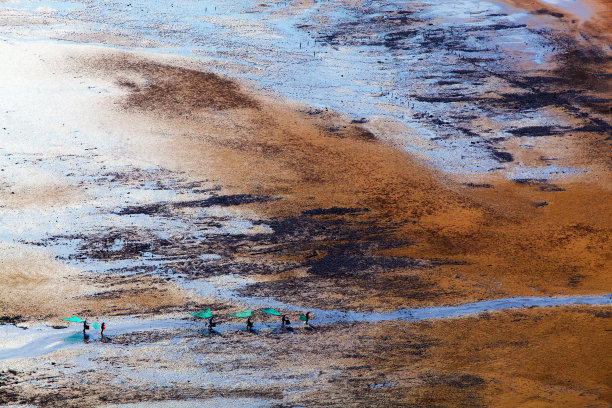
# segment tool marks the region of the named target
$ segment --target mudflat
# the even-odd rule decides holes
[[[12,401],[40,406],[94,406],[141,402],[141,406],[163,401],[195,400],[216,405],[282,406],[296,404],[311,406],[536,406],[608,406],[612,397],[608,386],[610,357],[603,351],[610,347],[610,307],[577,306],[488,313],[466,318],[417,322],[339,323],[307,329],[297,326],[292,333],[286,332],[250,334],[240,330],[225,331],[214,336],[195,328],[140,330],[109,337],[111,343],[103,343],[96,339],[75,349],[64,349],[43,357],[2,364],[2,397],[5,404]]]
[[[22,28],[51,26],[71,19],[41,9],[32,14],[3,10],[0,17],[19,34],[1,41],[0,89],[6,96],[0,103],[3,120],[0,159],[0,322],[0,402],[44,406],[102,406],[129,403],[179,405],[190,399],[203,406],[602,406],[611,404],[609,362],[612,224],[610,58],[607,4],[588,2],[592,15],[539,3],[512,1],[515,12],[467,11],[469,19],[433,33],[445,24],[432,4],[383,12],[360,2],[279,4],[271,22],[319,6],[308,28],[333,49],[380,47],[375,33],[384,33],[384,47],[403,57],[441,52],[459,58],[439,69],[454,73],[446,79],[419,73],[408,96],[396,91],[411,106],[395,105],[367,118],[299,102],[217,70],[198,58],[53,41],[20,39]],[[598,296],[601,304],[500,310],[441,320],[436,313],[418,322],[399,309],[444,306],[531,296]],[[519,30],[517,36],[539,33],[548,50],[540,63],[520,58],[520,51],[508,51],[509,66],[495,61],[493,51],[473,48],[471,35],[494,38],[507,30]],[[59,33],[59,38],[135,47],[143,41],[113,32]],[[83,333],[59,319],[75,315],[108,325],[106,336]],[[211,333],[186,313],[210,307],[220,325]],[[291,332],[257,310],[270,305],[290,315],[295,327]],[[245,332],[244,323],[226,314],[248,308],[255,310],[256,333]],[[349,26],[321,17],[342,7],[352,12]],[[312,326],[294,324],[299,313],[316,310]],[[403,122],[389,113],[394,110],[413,119]],[[237,48],[231,59],[248,61]],[[422,135],[434,129],[436,136],[428,140]],[[247,26],[254,37],[262,27]],[[265,13],[259,4],[248,13]],[[438,93],[422,92],[426,83]],[[206,21],[230,23],[218,17]]]

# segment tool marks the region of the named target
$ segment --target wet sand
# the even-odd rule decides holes
[[[611,86],[608,80],[594,81],[578,74],[583,70],[607,79],[609,51],[593,51],[602,44],[571,43],[565,62],[556,59],[548,70],[569,80],[547,84],[545,92],[565,121],[572,134],[553,127],[525,125],[490,146],[500,167],[481,174],[447,174],[423,157],[400,149],[394,124],[350,118],[339,113],[292,102],[239,81],[205,71],[198,60],[47,42],[9,40],[0,44],[4,53],[25,64],[18,70],[4,63],[0,72],[13,78],[25,95],[4,101],[6,126],[0,186],[0,215],[6,228],[0,237],[0,263],[2,322],[31,326],[39,321],[58,326],[60,318],[79,313],[91,319],[164,317],[181,321],[188,311],[210,307],[219,313],[274,301],[292,307],[288,310],[393,311],[402,308],[447,305],[517,296],[596,295],[612,293],[610,144],[605,132],[611,126],[605,100]],[[231,331],[211,336],[193,327],[121,330],[109,328],[108,343],[95,334],[85,344],[76,330],[69,346],[37,357],[0,360],[0,401],[52,406],[91,406],[132,402],[215,398],[218,404],[334,406],[607,406],[612,401],[608,391],[609,306],[575,306],[485,313],[470,317],[419,322],[329,323],[310,331],[298,326],[294,334],[279,332],[271,318],[257,336]],[[518,76],[513,87],[486,95],[487,100],[515,101],[518,109],[530,109],[534,84]],[[575,94],[587,93],[597,97],[576,111],[568,110],[570,86]],[[40,124],[28,112],[34,106],[63,106],[40,111]],[[533,17],[565,20],[536,7]],[[540,166],[543,176],[535,178],[533,169]]]
[[[507,3],[523,10],[540,15],[549,15],[566,23],[569,22],[569,26],[576,35],[580,31],[585,32],[594,37],[603,43],[609,45],[610,37],[611,33],[609,28],[612,22],[612,7],[609,2],[602,0],[585,0],[576,2],[564,1],[545,1],[503,0]]]
[[[151,84],[148,89],[129,89],[122,102],[124,110],[146,121],[156,119],[161,131],[176,135],[162,154],[165,163],[180,163],[181,171],[222,181],[230,193],[252,198],[244,205],[267,220],[275,234],[246,236],[240,252],[241,272],[261,281],[244,290],[288,302],[324,308],[342,279],[342,298],[333,303],[344,309],[390,309],[524,295],[603,294],[611,291],[609,247],[612,219],[608,210],[611,197],[609,167],[601,144],[602,155],[590,154],[592,170],[587,178],[567,176],[554,183],[537,179],[518,179],[511,181],[490,175],[475,183],[450,178],[378,140],[372,133],[336,114],[291,109],[263,97],[236,88],[209,74],[180,70],[153,62],[106,58],[89,63],[95,67],[106,66],[113,82],[136,75],[139,82]],[[128,208],[127,213],[153,215],[168,211],[166,205]],[[202,93],[202,85],[212,89]],[[159,89],[163,97],[154,97]],[[558,166],[570,164],[560,160]]]
[[[36,360],[7,361],[0,363],[3,401],[35,404],[39,406],[104,406],[141,401],[183,400],[202,401],[219,397],[218,404],[232,404],[232,398],[250,398],[252,406],[302,405],[307,406],[546,406],[609,406],[612,397],[608,388],[610,357],[601,351],[609,349],[610,307],[577,306],[501,312],[459,319],[418,322],[348,323],[320,326],[311,331],[297,326],[293,333],[274,334],[262,327],[257,335],[234,331],[211,336],[194,328],[186,330],[135,331],[127,335],[111,335],[109,343],[101,343],[92,336],[92,342],[69,350],[57,351]]]

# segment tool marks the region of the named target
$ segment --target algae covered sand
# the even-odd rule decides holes
[[[457,2],[457,16],[448,16],[444,3],[376,4],[343,1],[254,4],[185,4],[176,8],[55,2],[47,7],[31,7],[28,2],[3,4],[0,77],[2,127],[0,151],[0,316],[0,402],[7,404],[90,406],[130,404],[216,406],[609,406],[610,258],[610,52],[602,20],[608,14],[579,15],[547,5]],[[294,332],[280,330],[278,318],[255,314],[256,334],[244,332],[244,322],[225,313],[271,306],[291,316]],[[91,330],[88,337],[59,319],[76,314],[107,325],[106,338]],[[187,313],[209,307],[220,321],[215,334]],[[300,312],[315,310],[314,329],[296,323]]]

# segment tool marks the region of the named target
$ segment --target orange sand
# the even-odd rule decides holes
[[[383,253],[455,263],[424,270],[390,271],[386,278],[392,278],[400,285],[407,276],[418,275],[438,288],[439,295],[418,301],[395,294],[392,289],[378,291],[367,301],[389,308],[422,304],[463,302],[469,300],[521,295],[582,294],[609,293],[612,289],[612,258],[610,252],[612,232],[610,173],[604,144],[586,150],[579,142],[572,146],[574,154],[567,158],[582,157],[591,159],[593,183],[576,178],[558,182],[564,191],[541,191],[538,186],[523,185],[492,177],[486,179],[494,188],[469,188],[419,163],[406,154],[377,140],[371,133],[337,115],[328,113],[307,114],[298,107],[266,98],[213,75],[126,56],[105,56],[103,60],[86,61],[88,67],[103,67],[102,74],[119,84],[125,76],[140,79],[124,86],[128,94],[122,103],[129,119],[154,123],[158,132],[174,135],[162,149],[163,160],[197,178],[214,175],[229,191],[283,197],[279,201],[250,205],[253,210],[266,216],[298,215],[305,209],[338,207],[366,208],[370,211],[347,219],[394,227],[394,231],[380,237],[381,241],[402,239],[411,243]],[[326,242],[312,242],[318,257],[324,256]],[[301,261],[303,254],[295,253],[281,258]],[[333,287],[323,289],[322,297],[334,292]],[[547,206],[535,207],[539,202],[548,202]],[[152,84],[142,88],[135,83]],[[340,130],[329,131],[331,125]]]

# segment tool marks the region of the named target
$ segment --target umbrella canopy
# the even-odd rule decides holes
[[[92,325],[94,329],[99,330],[100,330],[100,325],[96,322],[95,321]]]
[[[299,317],[299,320],[303,321],[307,321],[307,319],[305,315],[303,314],[302,313]]]
[[[272,315],[280,316],[281,314],[281,313],[272,308],[267,308],[263,309],[260,309],[261,312]]]
[[[84,320],[76,316],[75,316],[68,318],[64,319],[60,319],[63,320],[73,322],[82,323]]]
[[[199,311],[194,313],[188,313],[191,315],[201,318],[208,318],[212,317],[211,311],[208,307],[207,309],[203,311]]]
[[[231,316],[242,318],[249,317],[251,316],[251,309],[247,309],[239,312],[233,313],[229,313],[230,317]]]

